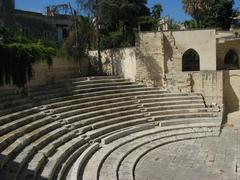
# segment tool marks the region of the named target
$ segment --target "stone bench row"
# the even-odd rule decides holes
[[[77,104],[65,106],[66,107],[60,107],[53,109],[49,110],[45,110],[44,112],[49,113],[54,113],[60,115],[61,118],[64,118],[76,115],[77,114],[82,114],[86,112],[94,112],[94,111],[103,109],[105,110],[110,107],[112,108],[116,106],[126,105],[126,106],[132,103],[133,104],[137,104],[138,103],[133,101],[131,97],[123,97],[121,98],[113,99],[109,99],[97,101],[91,101],[91,97],[87,99],[88,103],[81,103],[85,101],[83,101],[77,102]],[[14,118],[23,117],[21,116],[28,115],[28,113],[30,113],[39,112],[40,110],[41,109],[34,108],[30,110],[17,113],[13,113],[12,117],[8,115],[4,117],[0,117],[0,124],[4,126],[2,126],[3,131],[0,131],[2,134],[8,129],[6,124],[10,122],[11,127],[15,127],[16,128],[21,124],[26,124],[34,120],[39,119],[36,116],[31,114],[30,116],[21,118],[17,120],[14,120]],[[45,114],[43,113],[39,113],[39,116],[43,116]],[[151,111],[156,110],[158,110],[157,107],[154,109],[150,109]],[[159,106],[162,104],[151,104],[155,106],[157,105]],[[187,100],[188,100],[188,97],[183,97]],[[63,103],[62,103],[61,105],[67,105]],[[119,103],[115,103],[116,100]],[[9,128],[9,131],[13,129]],[[190,102],[191,98],[189,98]],[[170,102],[173,103],[174,101]],[[173,99],[173,97],[170,98]],[[165,105],[166,107],[166,102]],[[46,107],[48,106],[47,104]]]
[[[36,103],[45,99],[48,99],[57,97],[66,96],[70,95],[87,93],[91,92],[102,91],[121,89],[122,89],[140,88],[144,86],[137,85],[131,84],[133,85],[115,85],[109,84],[112,86],[101,86],[93,88],[87,88],[79,89],[69,90],[65,88],[58,92],[47,92],[45,93],[40,91],[35,97],[35,95],[31,96],[27,96],[16,100],[1,102],[0,107],[0,109],[6,109],[10,107],[17,106],[26,103],[31,103],[36,102]]]
[[[98,122],[94,124],[96,125],[90,124],[92,125],[88,127],[81,127],[89,130],[93,130],[86,134],[92,139],[95,138],[100,135],[104,134],[113,130],[121,127],[126,127],[131,125],[135,125],[139,123],[142,123],[147,122],[144,118],[142,122],[140,119],[135,120],[137,121],[132,120],[135,118],[139,118],[143,115],[141,114],[140,113],[139,117],[135,115],[132,117],[133,116],[120,117],[115,119],[107,120],[106,120],[102,122]],[[7,157],[11,155],[12,155],[13,151],[14,153],[14,148],[10,153],[11,154],[5,154],[6,151],[3,151],[3,154],[7,156]],[[122,122],[123,118],[124,120],[129,122],[126,123],[120,123],[117,122]],[[25,144],[21,144],[22,149]],[[10,149],[14,147],[12,146],[10,146]],[[129,112],[125,113],[128,114],[129,114]],[[21,149],[21,148],[18,147],[18,149]],[[95,128],[97,130],[94,130]],[[7,160],[3,161],[6,162],[6,161]],[[109,116],[108,114],[107,116]],[[103,119],[105,119],[104,117]],[[129,120],[131,121],[127,121]],[[92,121],[91,123],[93,123]],[[86,124],[84,125],[86,126]],[[120,125],[122,124],[122,126]],[[75,127],[77,127],[76,125]],[[108,127],[109,126],[111,127]],[[44,131],[44,128],[43,129]],[[17,144],[18,146],[18,143]]]
[[[95,132],[91,132],[87,134],[90,138],[94,138],[102,134],[103,132],[103,134],[113,130],[113,128],[117,129],[121,127],[121,125],[119,124],[114,124],[114,126],[110,127],[106,128],[108,127],[104,127],[103,129],[96,131],[95,129]],[[136,121],[132,123],[134,124],[129,123],[131,122],[123,123],[122,122],[123,126],[124,127],[128,127],[130,125],[136,125],[136,123],[139,123],[139,120]],[[142,122],[146,122],[145,120]]]
[[[44,108],[48,108],[55,109],[60,108],[60,110],[63,109],[70,107],[69,106],[78,104],[82,104],[82,106],[86,106],[95,104],[97,105],[100,103],[106,103],[110,101],[114,101],[115,99],[113,99],[119,96],[120,96],[119,99],[116,99],[118,101],[122,98],[122,99],[127,98],[131,99],[135,95],[140,95],[136,93],[131,93],[125,94],[127,93],[124,93],[120,94],[114,94],[110,95],[96,96],[81,98],[79,97],[78,99],[72,100],[61,101],[56,103],[53,103],[49,105],[37,108],[33,108],[17,112],[0,117],[0,125],[14,120],[15,119],[23,117],[39,111]],[[159,105],[157,103],[152,103],[150,104],[144,103],[145,108],[146,107],[148,106]],[[173,94],[167,93],[166,95],[167,97],[172,96],[179,96],[179,94]],[[156,96],[164,96],[164,94],[160,93],[158,94],[154,95]],[[149,93],[148,91],[144,92],[144,91],[139,92],[145,94]],[[150,92],[151,93],[158,93],[158,91]],[[107,100],[99,101],[102,99],[106,99]],[[160,105],[163,105],[167,103],[162,103],[164,104],[159,104]],[[87,102],[88,102],[88,104],[84,104]],[[68,107],[64,107],[64,106],[68,106]],[[201,102],[202,101],[198,102],[201,103]]]
[[[30,94],[32,91],[32,93],[41,91],[55,89],[77,85],[89,84],[98,83],[117,82],[129,82],[129,80],[127,79],[123,79],[120,77],[103,77],[95,78],[91,77],[87,77],[85,78],[74,78],[65,80],[61,80],[54,83],[55,84],[44,85],[32,87],[28,87],[27,90]],[[19,98],[21,98],[21,95],[17,94],[17,91],[14,89],[9,89],[7,90],[1,90],[0,93],[0,98],[1,102],[7,100],[13,100]]]
[[[144,130],[140,132],[136,131],[136,133],[132,133],[128,136],[121,136],[116,140],[111,142],[110,144],[104,145],[104,143],[102,149],[95,153],[88,162],[83,172],[83,180],[87,180],[90,179],[94,180],[101,179],[116,179],[116,173],[118,168],[118,164],[121,162],[122,156],[120,158],[119,153],[124,155],[128,154],[132,151],[130,149],[127,153],[127,149],[136,148],[147,143],[149,143],[158,139],[162,139],[168,137],[177,136],[183,134],[190,134],[188,135],[195,138],[199,137],[199,133],[204,133],[202,134],[208,133],[209,136],[218,135],[220,129],[213,129],[216,128],[215,124],[196,124],[194,125],[181,126],[176,126],[165,128],[157,127],[153,129]],[[119,157],[117,158],[110,158],[111,155]],[[116,133],[116,136],[119,136],[119,133]],[[115,153],[115,155],[112,154]],[[104,138],[103,141],[104,142]]]
[[[103,112],[90,112],[89,115],[84,115],[84,113],[80,115],[79,115],[76,117],[70,117],[70,119],[67,119],[68,124],[69,122],[71,123],[75,121],[82,120],[80,119],[85,119],[90,117],[94,117],[93,118],[99,114],[103,113],[106,114],[113,112],[112,113],[114,112],[114,108],[109,108],[111,109],[103,109]],[[137,107],[133,105],[133,106],[122,107],[125,109],[129,109],[130,107],[135,108]],[[12,130],[11,127],[15,127],[18,125],[12,123],[10,124],[14,126],[10,126],[10,130],[8,131]],[[30,125],[28,124],[28,128],[26,128],[30,130],[31,126],[31,123]],[[34,123],[35,127],[37,127],[37,123],[35,121]],[[29,122],[28,119],[26,119],[26,123],[30,123]],[[116,111],[122,110],[117,108],[116,107]],[[22,128],[21,131],[23,133],[25,132]],[[21,118],[20,121],[16,122],[18,123],[18,122],[22,123]],[[173,113],[175,113],[175,111],[170,111]],[[37,120],[33,118],[32,120]],[[7,129],[5,126],[4,129]],[[119,116],[121,115],[120,113]],[[163,111],[162,113],[164,113]],[[104,118],[106,118],[105,116]],[[112,116],[111,118],[113,118]],[[92,121],[91,123],[93,123]],[[44,124],[43,122],[42,124]],[[2,132],[4,132],[3,130]],[[75,125],[76,127],[76,124]]]
[[[16,159],[20,159],[17,157],[21,157],[22,152],[24,157],[24,155],[26,155],[30,154],[32,152],[31,145],[35,148],[42,148],[39,146],[37,146],[36,139],[34,138],[40,137],[36,135],[38,134],[33,134],[34,131],[29,134],[30,135],[26,134],[23,138],[17,139],[19,140],[23,139],[30,138],[29,140],[24,143],[20,143],[19,145],[18,141],[15,141],[15,143],[10,145],[10,146],[1,153],[5,158],[2,161],[2,166],[6,164],[12,157],[12,156],[18,152],[21,154],[15,158],[14,161],[16,161]],[[90,126],[86,126],[79,129],[79,131],[81,131],[81,135],[82,133],[83,135],[84,131],[88,131],[92,129],[92,127]],[[122,126],[126,127],[131,124],[133,125],[143,122],[138,120],[137,120],[134,122],[128,122],[122,125]],[[48,135],[46,134],[45,136],[37,129],[36,133],[41,133],[37,135],[41,135],[47,139],[51,139],[51,133],[52,132],[48,132]],[[103,132],[104,131],[100,131],[97,133],[104,134],[104,132],[112,131],[112,127],[109,127],[108,129]],[[28,146],[31,148],[26,147],[31,141],[35,141]],[[27,154],[27,151],[22,151],[24,147],[29,151]],[[98,127],[106,125],[104,124],[100,125],[99,123],[97,126]],[[133,115],[130,119],[134,118],[138,118],[138,116],[133,117]],[[40,128],[43,130],[46,128],[44,127]],[[115,125],[115,129],[119,127]],[[48,142],[49,141],[44,141],[44,138],[43,140],[44,142]],[[127,120],[130,118],[126,119],[125,117],[125,120]],[[20,164],[21,164],[19,161],[17,162]],[[53,134],[52,134],[53,137],[55,135]],[[71,146],[68,148],[72,148]],[[123,116],[122,121],[124,118]],[[113,124],[113,121],[112,123],[109,124]],[[119,120],[121,120],[120,117]],[[146,120],[143,121],[146,122]],[[91,135],[94,136],[94,134]],[[47,134],[47,131],[45,131],[46,132]],[[94,128],[96,128],[95,126]],[[52,128],[51,130],[53,130]],[[46,143],[45,145],[47,145]],[[24,160],[23,162],[25,162]],[[25,137],[27,138],[24,138]],[[35,145],[32,145],[33,144]]]
[[[34,97],[21,99],[20,101],[11,101],[1,105],[2,107],[0,111],[0,117],[17,111],[25,110],[32,107],[36,106],[40,106],[46,104],[58,102],[66,100],[68,100],[81,97],[87,97],[99,95],[113,94],[120,93],[130,93],[140,91],[144,91],[155,90],[159,92],[157,93],[166,92],[160,90],[156,88],[147,88],[141,87],[143,88],[138,88],[131,86],[115,86],[113,87],[109,87],[105,88],[105,87],[101,89],[99,88],[88,90],[90,89],[81,90],[69,93],[70,92],[65,91],[61,93],[57,94],[53,94]]]

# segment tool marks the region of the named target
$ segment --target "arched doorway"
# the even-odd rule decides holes
[[[228,70],[235,69],[239,69],[239,57],[238,55],[234,50],[230,49],[225,56],[224,61],[224,69],[230,69]]]
[[[182,61],[182,71],[199,71],[200,69],[200,58],[198,52],[193,49],[189,49],[183,54]]]

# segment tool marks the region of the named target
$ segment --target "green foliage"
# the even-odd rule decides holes
[[[124,39],[123,33],[121,31],[117,31],[115,32],[111,32],[107,35],[102,35],[101,40],[101,49],[105,49],[114,48],[124,47],[126,45]]]
[[[157,29],[157,24],[158,26],[159,19],[155,19],[154,17],[150,16],[141,16],[143,17],[139,17],[138,22],[139,20],[139,24],[141,28],[141,31],[150,31],[154,29]]]
[[[189,29],[193,29],[198,28],[198,25],[196,21],[194,20],[188,20],[184,22],[184,26]]]
[[[70,32],[68,37],[63,45],[65,47],[67,54],[74,58],[75,60],[79,60],[81,57],[86,56],[87,52],[87,48],[88,50],[91,46],[91,42],[95,35],[94,32],[94,27],[89,17],[85,17],[81,16],[82,17],[77,18],[75,24],[72,28]]]
[[[234,1],[234,0],[204,0],[205,1],[198,0],[193,2],[192,4],[192,0],[183,0],[183,5],[185,12],[191,15],[194,19],[194,20],[185,22],[187,28],[220,28],[226,30],[230,28],[232,22],[232,18],[236,13],[237,12],[233,9]]]
[[[169,22],[169,26],[168,27],[170,31],[179,30],[181,29],[179,28],[181,28],[179,24],[172,19],[170,19]]]
[[[88,13],[96,20],[96,24],[99,24],[98,29],[100,26],[99,32],[96,32],[97,36],[104,39],[99,41],[101,41],[101,48],[110,47],[112,46],[117,47],[121,47],[123,43],[131,46],[134,45],[135,39],[135,32],[138,27],[139,20],[138,22],[139,17],[144,16],[150,16],[150,10],[146,5],[148,0],[89,0],[76,0],[82,7],[86,8]],[[125,42],[121,42],[117,40],[121,33]],[[115,41],[121,43],[116,46]],[[97,27],[94,28],[97,29]],[[110,39],[113,38],[113,40]]]
[[[205,16],[201,19],[201,23],[202,27],[206,27],[221,28],[225,30],[227,30],[230,28],[232,21],[232,17],[233,17],[235,12],[233,8],[234,2],[234,0],[215,0],[215,2],[213,6],[206,16]]]
[[[20,35],[16,32],[11,32],[7,29],[1,28],[0,31],[0,37],[2,37],[2,42],[0,46],[0,86],[5,84],[10,85],[14,85],[18,87],[24,87],[28,80],[32,79],[33,73],[32,65],[39,60],[46,59],[48,64],[51,65],[51,56],[56,54],[54,47],[43,41],[37,40],[29,39]]]
[[[152,17],[154,17],[156,19],[160,19],[161,18],[161,14],[163,10],[162,5],[160,3],[156,3],[152,8]]]

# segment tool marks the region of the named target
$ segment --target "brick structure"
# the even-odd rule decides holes
[[[26,11],[15,9],[15,5],[14,0],[0,0],[0,24],[1,26],[19,28],[23,35],[24,35],[28,37],[32,37],[43,38],[49,40],[55,40],[60,42],[60,41],[68,36],[68,30],[72,23],[71,16],[67,15],[56,14],[53,16],[48,16],[44,14],[35,12]]]

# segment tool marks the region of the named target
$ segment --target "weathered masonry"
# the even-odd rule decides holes
[[[210,105],[215,104],[221,105],[225,103],[227,112],[232,112],[240,109],[240,89],[239,85],[240,79],[240,61],[239,57],[240,49],[240,38],[235,36],[233,32],[220,32],[213,29],[209,30],[200,30],[156,32],[143,32],[137,33],[136,47],[106,51],[102,53],[104,59],[110,60],[110,65],[106,63],[105,69],[109,74],[113,73],[129,78],[133,81],[150,86],[156,86],[166,88],[173,92],[198,92],[204,95],[206,103]],[[113,70],[108,68],[112,66]]]

